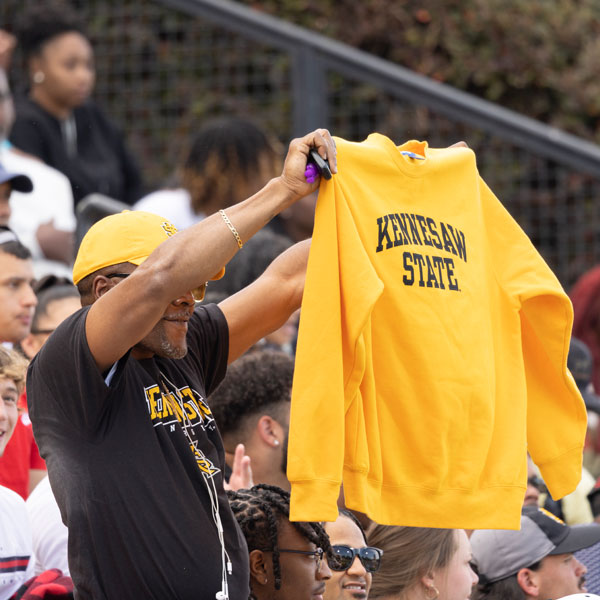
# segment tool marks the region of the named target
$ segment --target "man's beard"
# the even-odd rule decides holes
[[[188,350],[186,341],[180,346],[173,346],[169,341],[164,330],[162,327],[155,331],[151,332],[151,334],[142,340],[136,345],[139,349],[151,352],[156,355],[165,358],[176,359],[180,359],[186,356]],[[158,338],[158,344],[153,343],[156,338]]]
[[[186,356],[187,352],[187,343],[179,347],[172,346],[166,339],[162,339],[160,347],[161,351],[162,352],[158,353],[161,357],[173,359],[180,359]]]

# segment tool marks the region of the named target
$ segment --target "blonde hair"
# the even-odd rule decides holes
[[[384,551],[381,567],[374,576],[369,598],[373,600],[386,597],[403,598],[405,593],[419,583],[421,577],[433,571],[447,566],[458,548],[455,529],[441,529],[376,525],[367,533],[368,545],[378,547]]]
[[[9,379],[13,381],[17,387],[19,393],[23,390],[25,382],[28,363],[24,357],[16,351],[0,346],[0,378]]]

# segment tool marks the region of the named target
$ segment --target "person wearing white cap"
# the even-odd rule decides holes
[[[24,193],[29,193],[33,190],[33,185],[30,179],[27,175],[8,172],[0,163],[0,225],[7,226],[11,214],[10,197],[13,190]]]
[[[527,600],[535,598],[541,600],[557,600],[565,595],[586,592],[585,583],[586,567],[574,557],[573,553],[600,541],[600,526],[596,524],[584,525],[570,527],[550,512],[534,507],[526,507],[523,511],[520,530],[485,530],[475,531],[470,538],[474,560],[479,576],[479,582],[472,593],[472,600]]]

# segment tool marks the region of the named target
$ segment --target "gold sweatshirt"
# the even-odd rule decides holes
[[[336,520],[336,502],[342,480],[347,507],[367,513],[377,523],[448,528],[518,528],[526,484],[526,452],[530,453],[555,499],[573,491],[580,480],[586,421],[585,405],[566,366],[572,323],[572,306],[558,281],[524,233],[478,175],[474,153],[466,148],[430,149],[425,142],[410,141],[399,147],[382,135],[374,134],[360,144],[336,138],[339,174],[321,184],[301,315],[292,400],[287,474],[292,484],[291,519],[303,521]]]

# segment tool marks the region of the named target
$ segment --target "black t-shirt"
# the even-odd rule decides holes
[[[11,142],[18,148],[38,157],[47,164],[62,172],[70,181],[76,205],[86,195],[93,193],[100,193],[132,205],[143,193],[141,176],[137,165],[125,146],[122,135],[95,104],[90,101],[72,111],[76,133],[76,156],[69,156],[60,121],[31,99],[22,97],[16,104],[16,117],[9,136]]]
[[[36,440],[47,463],[50,482],[69,533],[69,564],[78,599],[155,600],[211,598],[221,589],[222,553],[207,485],[217,494],[227,553],[234,569],[228,579],[230,600],[247,599],[249,580],[247,547],[223,491],[224,449],[210,409],[204,400],[225,376],[228,351],[228,332],[226,318],[215,304],[197,309],[189,324],[187,357],[177,360],[158,358],[137,361],[126,354],[104,377],[97,369],[85,338],[85,321],[88,309],[83,309],[62,323],[30,365],[27,383],[29,409]],[[193,451],[181,425],[185,423],[199,451]],[[120,335],[117,330],[106,335]]]

